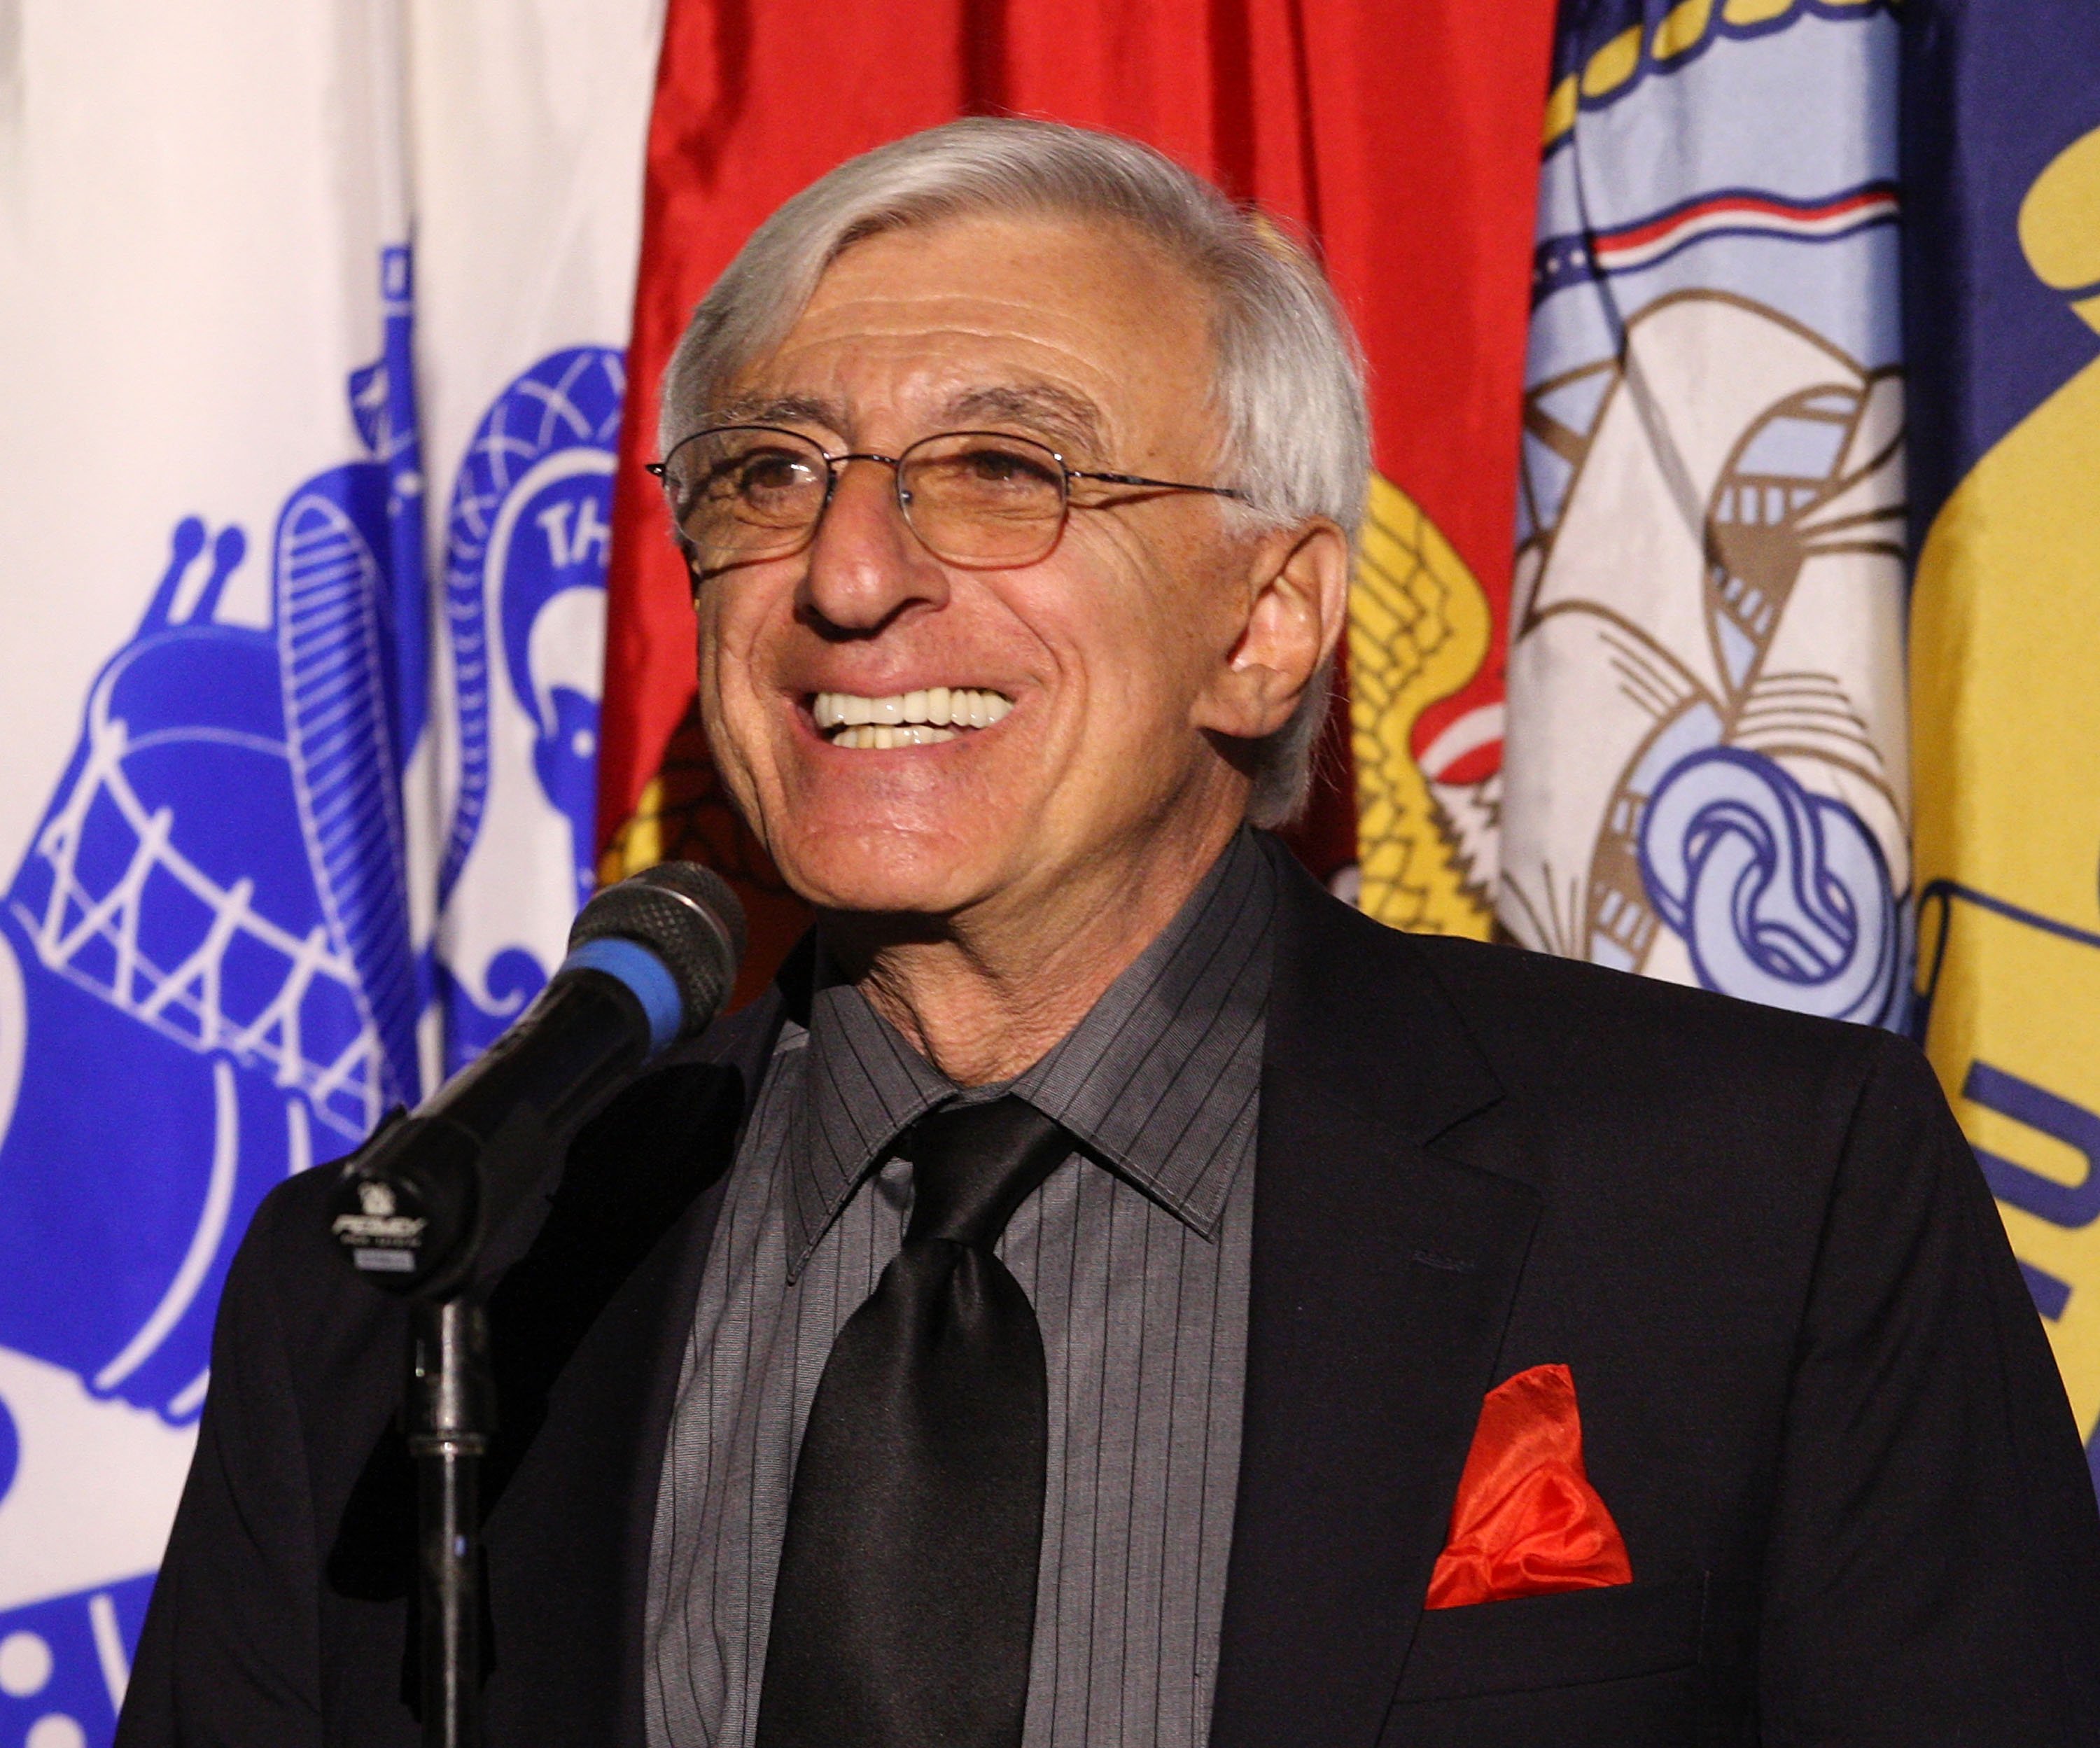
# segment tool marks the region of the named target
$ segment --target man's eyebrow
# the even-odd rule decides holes
[[[840,405],[813,395],[741,396],[709,406],[707,426],[809,424],[843,432],[846,414]]]
[[[1099,408],[1087,398],[1048,384],[984,386],[960,391],[946,402],[938,429],[966,429],[986,422],[1022,425],[1069,447],[1094,452],[1101,447],[1102,420]],[[812,425],[844,435],[849,430],[849,415],[843,404],[819,397],[793,395],[739,396],[711,406],[706,425]]]
[[[1101,447],[1102,422],[1100,409],[1087,398],[1047,384],[988,386],[964,391],[947,402],[945,416],[955,428],[966,428],[977,421],[989,421],[1026,426],[1082,450],[1097,452]]]

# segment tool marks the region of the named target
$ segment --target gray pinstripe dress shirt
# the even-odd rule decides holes
[[[911,1166],[891,1151],[912,1120],[942,1103],[1016,1092],[1067,1127],[1079,1147],[1015,1213],[998,1250],[1035,1304],[1044,1341],[1049,1392],[1048,1490],[1025,1737],[1026,1748],[1194,1748],[1207,1738],[1237,1477],[1244,1376],[1256,1111],[1276,898],[1274,876],[1251,833],[1240,832],[1177,916],[1062,1042],[1012,1084],[960,1093],[847,985],[818,989],[807,1028],[785,1026],[731,1172],[682,1371],[657,1504],[646,1617],[646,1723],[651,1748],[748,1748],[753,1739],[770,1609],[795,1461],[810,1405],[833,1340],[899,1247],[911,1198]]]

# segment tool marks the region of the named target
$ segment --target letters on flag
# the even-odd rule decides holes
[[[488,1040],[545,979],[588,869],[607,506],[655,23],[645,0],[563,21],[564,7],[465,3],[445,10],[298,0],[220,19],[49,8],[24,45],[24,101],[6,132],[15,273],[7,282],[5,543],[32,606],[0,651],[11,737],[0,808],[0,1734],[51,1748],[107,1741],[204,1400],[218,1287],[255,1203],[287,1174],[350,1151],[380,1115]]]
[[[601,825],[609,877],[672,854],[697,854],[739,878],[753,916],[744,991],[763,982],[805,919],[734,815],[708,761],[695,710],[688,585],[642,464],[654,454],[656,379],[695,304],[753,228],[785,198],[855,152],[965,113],[1014,113],[1114,129],[1149,141],[1313,241],[1368,351],[1378,464],[1347,647],[1349,731],[1331,738],[1324,788],[1297,841],[1306,861],[1390,922],[1485,935],[1489,925],[1502,726],[1501,656],[1524,314],[1524,254],[1537,167],[1529,125],[1543,101],[1550,0],[1506,7],[1485,31],[1476,9],[1444,0],[1401,10],[1364,0],[1307,8],[1281,0],[1163,0],[1136,11],[1108,0],[1003,7],[996,30],[970,5],[879,4],[847,9],[814,34],[791,12],[757,11],[730,46],[707,0],[672,0],[652,130],[643,254],[632,354],[635,381],[616,498]]]
[[[1903,642],[1904,498],[1896,174],[1897,20],[1877,0],[1774,0],[1718,5],[1621,0],[1564,8],[1541,184],[1511,644],[1499,919],[1524,944],[1835,1018],[1901,1024],[1908,987],[1912,888]]]
[[[1912,20],[1905,145],[1914,225],[1907,287],[1919,437],[1916,524],[1921,536],[1911,619],[1912,701],[1917,749],[1920,1035],[1982,1164],[2054,1350],[2100,1483],[2100,15],[2076,0],[2036,4],[1925,5]]]

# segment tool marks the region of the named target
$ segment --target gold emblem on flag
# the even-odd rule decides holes
[[[1374,474],[1351,596],[1348,633],[1352,735],[1357,773],[1361,909],[1394,927],[1486,938],[1493,917],[1491,897],[1456,821],[1439,799],[1414,754],[1412,733],[1423,710],[1458,691],[1473,679],[1489,651],[1493,619],[1487,596],[1462,559],[1427,515],[1398,486]]]

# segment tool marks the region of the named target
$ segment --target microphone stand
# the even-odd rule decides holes
[[[496,1427],[496,1391],[480,1261],[483,1243],[531,1204],[562,1155],[567,1139],[629,1072],[713,1015],[732,981],[743,946],[742,907],[720,879],[690,864],[672,863],[608,889],[590,902],[571,932],[570,956],[527,1015],[411,1115],[396,1111],[339,1170],[329,1229],[345,1261],[372,1286],[410,1300],[412,1335],[402,1419],[417,1477],[421,1713],[424,1748],[483,1748],[485,1719],[481,1685],[484,1611],[481,1471]]]
[[[486,1309],[478,1299],[461,1292],[412,1303],[410,1374],[405,1401],[408,1443],[417,1472],[421,1693],[424,1748],[481,1748],[483,1738],[480,1674],[482,1612],[480,1471],[496,1420]]]
[[[635,996],[603,973],[587,969],[554,987],[552,995],[442,1092],[443,1108],[389,1119],[345,1165],[334,1203],[333,1232],[346,1256],[368,1282],[410,1300],[411,1340],[402,1418],[418,1481],[417,1562],[421,1710],[424,1748],[483,1748],[481,1468],[496,1428],[496,1391],[480,1264],[484,1246],[541,1187],[565,1140],[601,1095],[610,1078],[642,1061],[647,1026]],[[530,1040],[547,1092],[536,1099],[503,1080],[502,1065]]]

